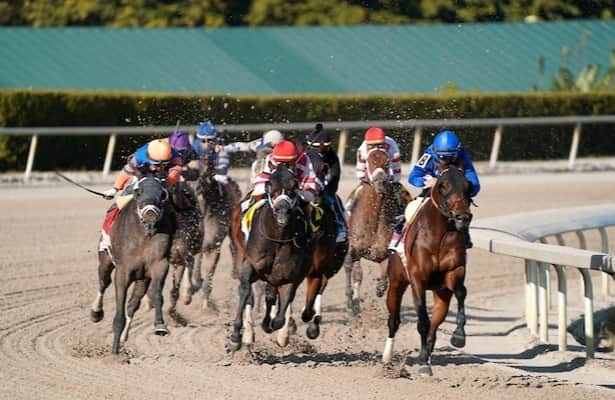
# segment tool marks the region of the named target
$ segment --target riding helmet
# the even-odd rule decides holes
[[[198,129],[197,130],[197,137],[200,139],[206,140],[215,139],[217,136],[217,132],[215,127],[211,121],[200,122]]]
[[[172,157],[172,151],[171,146],[168,141],[161,139],[157,139],[148,143],[147,150],[147,156],[154,162],[158,163],[162,163],[170,161]]]
[[[433,143],[433,148],[438,157],[456,157],[461,149],[461,142],[457,135],[452,131],[446,130],[438,133],[435,137]]]
[[[190,142],[189,137],[187,133],[183,131],[177,131],[170,135],[168,141],[172,148],[178,151],[182,151],[188,149],[190,146]]]
[[[292,141],[283,140],[276,144],[273,150],[272,155],[273,160],[277,162],[285,162],[294,161],[297,157],[297,151],[296,147]]]
[[[262,145],[265,146],[269,146],[273,147],[274,146],[282,140],[284,139],[283,135],[280,131],[276,130],[268,130],[270,131],[265,132],[262,137]]]
[[[364,141],[369,145],[385,144],[386,133],[380,128],[376,127],[370,127],[365,133]]]
[[[308,145],[315,147],[319,147],[320,145],[329,146],[331,143],[331,136],[328,132],[324,130],[322,123],[317,123],[313,132],[309,135],[308,140]]]

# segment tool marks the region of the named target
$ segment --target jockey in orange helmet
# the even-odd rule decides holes
[[[179,180],[181,175],[181,159],[177,153],[173,151],[168,140],[162,139],[156,139],[140,147],[134,154],[129,157],[127,162],[116,179],[112,188],[104,192],[104,198],[109,200],[113,199],[116,193],[124,189],[129,180],[137,173],[151,172],[163,174],[166,179],[167,185],[171,186]]]

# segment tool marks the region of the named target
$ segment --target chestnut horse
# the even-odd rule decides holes
[[[305,307],[301,317],[304,322],[310,322],[305,334],[311,339],[315,339],[320,335],[321,309],[321,299],[328,282],[341,268],[348,250],[348,241],[336,242],[337,232],[337,217],[328,201],[340,201],[339,198],[330,199],[323,193],[319,193],[318,198],[318,205],[324,211],[320,221],[320,225],[310,269],[306,278],[307,282]],[[322,164],[317,167],[313,162],[314,167],[319,170],[316,174],[322,181],[327,171],[327,164]]]
[[[349,253],[346,259],[345,266],[347,286],[346,290],[348,306],[356,316],[360,313],[360,287],[362,280],[361,258],[365,258],[371,261],[379,263],[381,268],[379,281],[383,284],[387,281],[386,270],[388,262],[388,245],[391,238],[396,217],[403,213],[404,207],[400,202],[396,186],[388,180],[389,159],[385,149],[381,147],[374,147],[368,153],[366,163],[367,168],[366,177],[353,192],[354,200],[354,205],[348,219],[348,228],[350,244]]]
[[[91,321],[98,322],[104,318],[103,303],[103,294],[111,282],[111,273],[115,267],[116,314],[113,323],[113,338],[112,352],[118,355],[121,343],[127,340],[129,330],[134,314],[139,307],[142,299],[151,283],[155,313],[154,332],[158,335],[167,335],[169,332],[163,320],[163,286],[169,267],[169,256],[171,241],[175,231],[176,222],[172,205],[168,201],[169,195],[161,180],[151,175],[140,178],[133,189],[133,198],[121,211],[112,225],[110,234],[111,240],[112,255],[106,251],[99,251],[99,293],[91,308]],[[126,303],[128,287],[134,282],[134,286],[127,308]]]
[[[309,235],[307,208],[297,194],[298,185],[294,174],[282,163],[273,173],[267,186],[264,205],[254,211],[250,232],[245,249],[245,253],[241,252],[237,257],[244,256],[240,271],[239,298],[238,309],[229,344],[231,351],[239,349],[242,343],[249,344],[253,343],[254,337],[251,314],[253,299],[251,284],[259,279],[267,282],[266,309],[262,325],[263,330],[268,333],[281,329],[278,339],[278,344],[283,347],[288,344],[288,333],[290,317],[290,306],[294,298],[297,288],[306,276],[310,265],[313,248]],[[271,310],[279,297],[279,306],[276,317],[271,318]]]
[[[404,263],[398,252],[393,252],[389,258],[388,274],[390,283],[387,294],[386,302],[389,313],[388,323],[389,333],[383,354],[383,363],[390,363],[392,358],[394,338],[400,324],[400,309],[403,295],[406,289],[410,285],[418,319],[417,326],[421,339],[421,348],[419,356],[419,374],[431,375],[431,356],[436,340],[436,331],[447,315],[452,294],[456,297],[458,303],[457,326],[451,338],[451,345],[462,348],[465,344],[465,334],[464,327],[466,321],[464,303],[466,295],[466,289],[464,285],[466,258],[466,249],[464,236],[461,232],[468,228],[472,215],[470,211],[470,186],[464,175],[463,170],[453,166],[447,168],[440,166],[440,176],[430,192],[431,200],[420,209],[413,222],[409,225],[404,244]],[[427,289],[433,291],[433,303],[431,323],[427,314],[425,294]]]

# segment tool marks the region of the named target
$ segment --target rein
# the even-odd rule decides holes
[[[440,214],[447,218],[449,222],[454,221],[454,217],[446,201],[442,204],[438,204],[435,198],[434,194],[436,194],[435,190],[438,185],[434,185],[430,191],[430,198],[431,202],[436,209],[440,212]],[[447,194],[443,195],[445,201],[453,192],[454,194],[454,189]],[[441,172],[440,177],[441,177],[449,171],[449,168],[447,168]],[[471,205],[474,202],[470,199]]]
[[[142,223],[146,213],[151,212],[155,214],[157,222],[161,219],[164,211],[162,208],[152,204],[151,204],[141,208],[137,204],[136,210],[140,220]],[[158,178],[153,178],[161,185],[164,196],[161,200],[161,204],[165,203],[169,197],[169,193],[168,193],[167,189],[162,186],[162,181]],[[144,177],[139,179],[135,185],[134,189],[138,188],[141,182],[149,177]]]
[[[259,224],[258,222],[259,233],[266,239],[273,242],[283,244],[293,242],[293,245],[297,248],[301,248],[296,241],[296,235],[293,235],[293,237],[285,239],[277,239],[273,238],[266,234],[263,228],[263,219],[259,217]],[[288,201],[291,206],[291,210],[295,209],[296,201],[295,199],[292,199],[283,192],[275,201],[281,200]],[[274,204],[269,193],[267,193],[268,204],[273,212],[274,210]],[[299,207],[299,211],[303,214],[303,212]],[[279,198],[282,197],[282,199]]]

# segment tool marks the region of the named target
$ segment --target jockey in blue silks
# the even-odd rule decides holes
[[[435,184],[439,175],[437,165],[463,166],[465,177],[470,184],[470,197],[475,197],[480,190],[480,185],[479,180],[471,159],[469,155],[462,146],[461,141],[453,131],[445,130],[438,133],[435,137],[432,144],[426,149],[413,168],[409,176],[408,181],[411,185],[424,190],[408,205],[406,214],[400,217],[400,221],[396,226],[391,243],[390,248],[395,248],[399,242],[402,228],[407,220],[411,221],[415,214],[430,194],[430,190]],[[472,243],[469,235],[469,231],[465,231],[466,246],[471,249]]]

